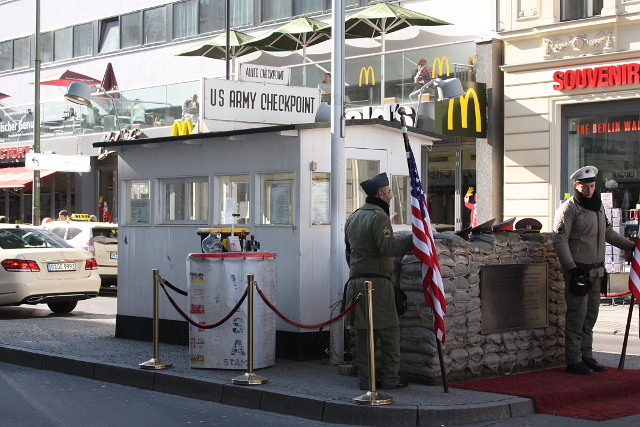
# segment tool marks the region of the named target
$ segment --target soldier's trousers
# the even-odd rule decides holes
[[[393,387],[400,381],[399,372],[401,360],[400,353],[400,331],[399,327],[391,327],[393,328],[374,329],[374,340],[380,340],[381,357],[380,364],[376,365],[376,369],[379,373],[379,379],[383,387]],[[369,349],[366,329],[356,329],[356,359],[358,376],[360,380],[360,384],[366,387],[369,383]]]
[[[600,287],[603,277],[589,277],[592,283],[590,291],[586,296],[577,296],[572,293],[569,288],[569,281],[565,275],[565,295],[567,306],[565,330],[565,355],[567,364],[579,363],[583,357],[592,357],[593,345],[593,329],[598,317],[600,302]]]

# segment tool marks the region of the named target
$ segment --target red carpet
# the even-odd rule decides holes
[[[537,412],[575,418],[598,421],[603,421],[640,413],[640,370],[625,369],[621,372],[609,366],[609,373],[595,373],[589,377],[565,373],[565,367],[557,368],[452,384],[449,386],[463,389],[528,397],[534,400]]]

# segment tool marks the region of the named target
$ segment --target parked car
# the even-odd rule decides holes
[[[100,289],[100,278],[97,271],[98,266],[95,257],[87,251],[75,248],[52,233],[39,227],[26,225],[0,224],[0,306],[16,306],[24,304],[35,304],[46,303],[54,313],[69,313],[76,307],[77,301],[96,297]]]
[[[41,226],[65,240],[74,247],[83,249],[92,253],[95,257],[98,263],[98,272],[102,280],[102,286],[113,286],[117,284],[118,245],[117,239],[118,225],[113,223],[95,222],[90,221],[88,215],[73,214],[69,220],[63,221],[51,221]]]

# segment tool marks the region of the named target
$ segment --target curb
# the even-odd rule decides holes
[[[335,401],[297,393],[267,390],[209,380],[166,372],[138,369],[127,365],[109,364],[88,359],[74,358],[38,351],[0,345],[0,362],[8,363],[31,368],[53,371],[70,375],[201,400],[295,416],[324,422],[373,426],[405,425],[418,426],[438,426],[502,420],[536,413],[532,399],[517,397],[508,398],[503,401],[484,404],[467,404],[448,406],[364,406],[342,401]]]

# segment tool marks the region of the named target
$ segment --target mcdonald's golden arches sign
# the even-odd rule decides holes
[[[441,134],[454,136],[480,138],[486,138],[486,130],[487,126],[486,113],[487,102],[486,89],[486,84],[474,82],[461,81],[465,94],[460,97],[448,100],[435,102],[435,131]]]

